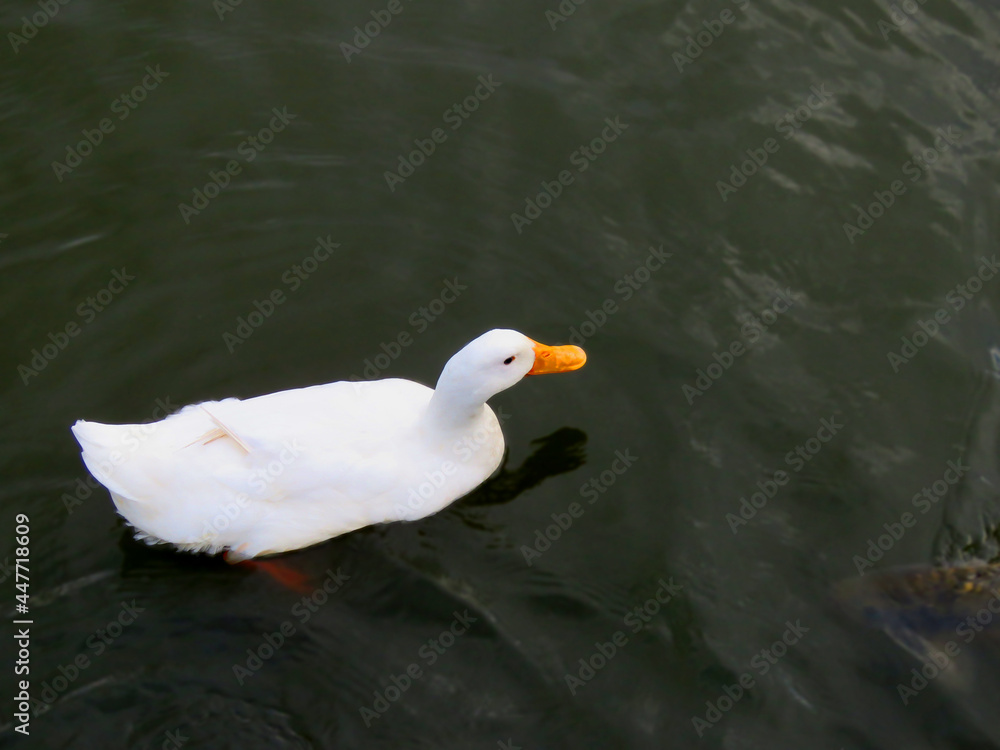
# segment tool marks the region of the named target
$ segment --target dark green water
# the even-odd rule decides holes
[[[645,2],[527,3],[360,2],[287,4],[188,2],[164,4],[69,1],[50,20],[35,2],[7,3],[0,12],[0,303],[4,317],[0,501],[4,623],[14,618],[15,515],[30,517],[31,694],[52,704],[31,718],[29,738],[13,732],[14,647],[3,646],[3,745],[12,747],[455,748],[975,748],[996,746],[1000,659],[982,658],[903,701],[898,688],[922,662],[894,639],[855,623],[829,595],[837,583],[897,565],[993,558],[999,506],[995,441],[1000,415],[988,370],[1000,284],[990,268],[1000,234],[996,127],[1000,124],[1000,12],[987,0],[929,0],[891,7],[883,2]],[[187,403],[357,377],[395,376],[432,384],[446,359],[468,340],[493,327],[513,327],[545,343],[582,342],[590,361],[580,373],[528,380],[493,400],[503,412],[510,459],[500,479],[424,522],[366,529],[284,558],[320,586],[331,571],[347,579],[315,612],[265,574],[133,543],[104,490],[91,491],[68,426],[77,419],[138,423]],[[435,647],[457,616],[473,619],[446,649]],[[248,661],[265,644],[286,626],[283,644],[262,663]],[[879,556],[877,541],[909,511],[911,521]],[[949,483],[949,462],[966,461],[964,483]],[[366,44],[355,26],[379,30]],[[21,29],[36,12],[44,27]]]

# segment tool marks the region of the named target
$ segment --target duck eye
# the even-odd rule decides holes
[[[511,356],[504,360],[504,364],[507,365],[511,364],[515,359],[516,358],[515,356]]]

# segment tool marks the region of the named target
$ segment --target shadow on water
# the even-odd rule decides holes
[[[504,462],[497,474],[460,502],[460,506],[469,507],[495,505],[510,502],[524,492],[540,484],[547,478],[576,470],[586,463],[585,447],[587,440],[586,434],[579,429],[564,427],[549,435],[533,440],[531,444],[538,447],[516,468],[507,468],[509,453],[505,455]]]

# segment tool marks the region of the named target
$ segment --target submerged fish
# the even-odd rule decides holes
[[[920,565],[891,568],[842,581],[835,588],[835,597],[844,609],[868,626],[878,628],[920,659],[926,660],[928,645],[941,643],[940,649],[951,639],[960,645],[970,643],[980,633],[989,630],[994,638],[1000,631],[1000,565],[983,564],[951,567]]]
[[[1000,745],[1000,728],[996,716],[995,696],[1000,688],[1000,344],[1000,327],[987,301],[982,300],[950,329],[945,341],[985,371],[969,414],[963,459],[969,469],[947,499],[935,545],[935,564],[913,565],[876,570],[838,583],[833,592],[837,608],[869,628],[880,630],[919,662],[892,667],[901,701],[907,705],[932,683],[951,699],[946,702],[955,716],[963,716],[985,737]]]

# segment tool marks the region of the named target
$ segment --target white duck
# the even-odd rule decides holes
[[[485,400],[519,382],[525,375],[570,371],[584,366],[586,353],[577,346],[545,346],[513,330],[495,329],[473,340],[447,362],[434,389],[403,379],[333,383],[273,393],[245,400],[233,398],[187,406],[157,423],[136,425],[109,425],[79,420],[72,428],[89,471],[110,491],[119,513],[136,529],[136,537],[151,543],[168,542],[185,551],[226,552],[227,560],[236,561],[306,547],[371,524],[421,518],[435,513],[483,483],[501,463],[505,444],[500,424]]]

